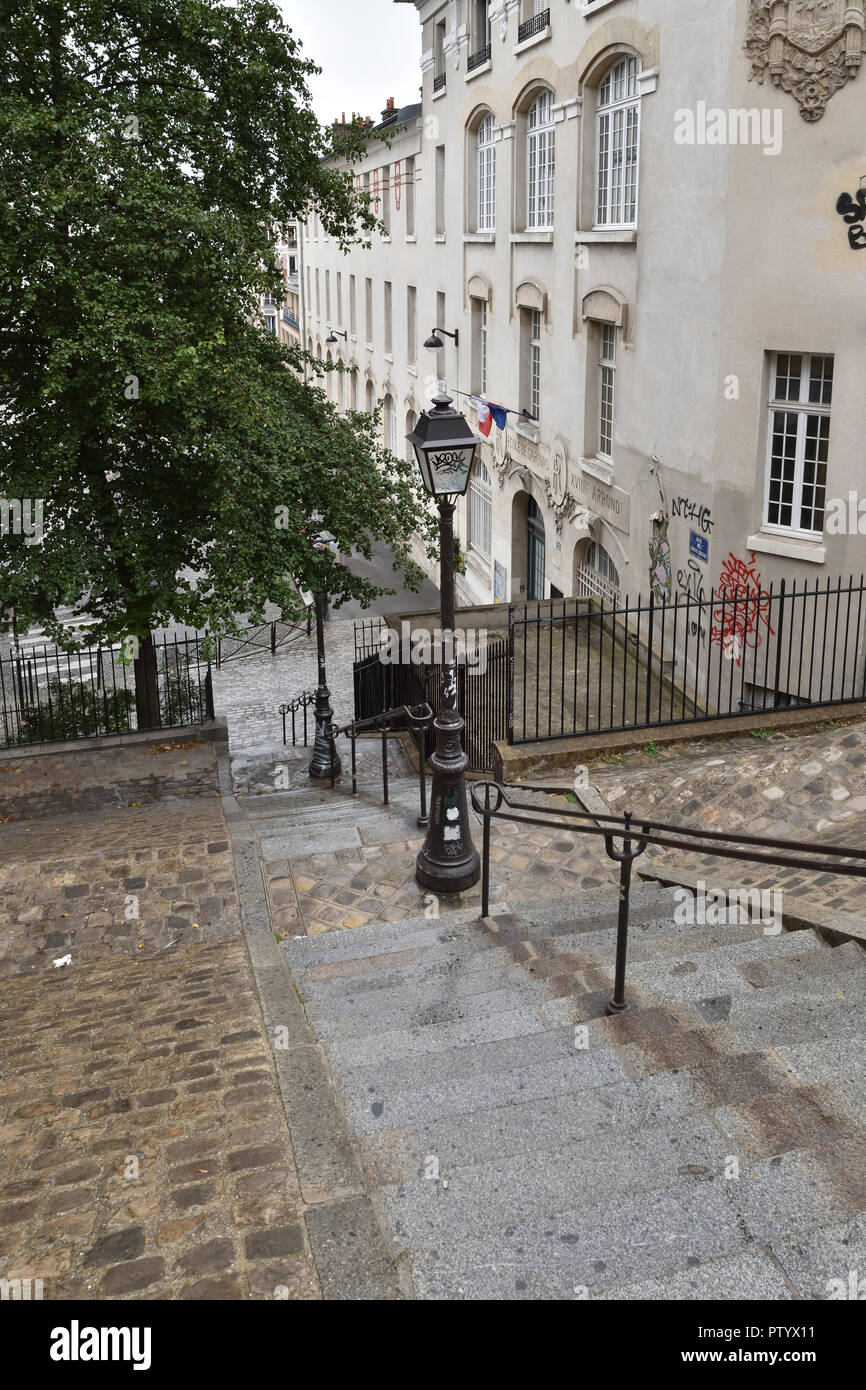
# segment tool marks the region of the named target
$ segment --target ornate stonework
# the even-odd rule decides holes
[[[745,48],[752,62],[751,76],[763,83],[768,76],[777,87],[795,96],[804,120],[812,122],[820,119],[834,93],[855,77],[861,64],[866,43],[866,0],[751,0]]]

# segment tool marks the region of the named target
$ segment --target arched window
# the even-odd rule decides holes
[[[610,584],[616,588],[620,588],[620,577],[609,553],[599,541],[593,541],[588,547],[586,557],[586,564]]]
[[[477,162],[477,231],[495,231],[496,210],[495,206],[496,190],[496,157],[494,141],[494,117],[488,113],[479,124],[476,134]]]
[[[597,124],[596,226],[622,227],[635,226],[637,219],[639,153],[640,97],[638,79],[642,66],[641,59],[635,55],[620,58],[609,70],[598,88]]]
[[[526,167],[527,197],[527,215],[526,224],[528,229],[548,229],[553,228],[555,159],[553,111],[553,94],[544,90],[535,98],[527,113],[527,163]]]
[[[358,375],[357,368],[353,365],[352,371],[349,380],[349,408],[353,411],[358,411]]]
[[[376,406],[374,384],[368,380],[366,384],[365,395],[365,403],[367,414],[374,415]]]
[[[470,530],[469,539],[471,547],[489,561],[491,555],[492,509],[492,491],[490,475],[484,463],[477,457],[473,470],[470,483]]]

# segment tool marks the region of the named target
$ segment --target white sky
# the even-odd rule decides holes
[[[322,68],[322,74],[310,82],[314,109],[322,123],[330,123],[344,112],[350,118],[352,111],[377,118],[392,95],[398,107],[418,101],[420,84],[421,27],[414,3],[396,4],[391,0],[277,0],[285,16],[303,46],[304,53]]]

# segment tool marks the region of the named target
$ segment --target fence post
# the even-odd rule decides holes
[[[271,623],[270,642],[271,654],[274,655],[276,651],[276,623],[275,621]]]
[[[382,759],[383,781],[383,805],[389,805],[388,768],[388,761],[387,728],[383,721],[382,730]]]
[[[774,678],[774,708],[778,708],[780,704],[780,682],[783,628],[785,597],[785,582],[784,578],[780,580],[779,593],[778,628]],[[769,616],[772,617],[772,609]]]
[[[646,698],[645,707],[645,722],[648,726],[651,720],[651,691],[654,627],[654,591],[650,590],[649,603],[647,654]]]
[[[625,1011],[630,1008],[624,997],[628,929],[630,885],[632,861],[630,828],[631,824],[631,811],[626,811],[624,817],[624,829],[623,852],[620,861],[620,878],[616,959],[614,992],[606,1008],[606,1013],[610,1015]]]
[[[514,668],[515,656],[514,617],[514,605],[509,603],[508,618],[508,654],[507,679],[506,730],[507,744],[512,745],[514,741],[513,719],[514,715]]]
[[[213,694],[212,675],[212,670],[210,661],[209,660],[205,680],[205,706],[207,718],[211,720],[215,718]],[[283,716],[283,740],[285,744],[285,716]]]
[[[481,914],[483,919],[489,915],[489,871],[490,849],[490,788],[489,783],[485,785],[485,808],[482,843],[482,909]]]

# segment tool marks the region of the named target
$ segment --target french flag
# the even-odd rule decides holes
[[[485,401],[480,398],[473,397],[472,402],[477,412],[479,430],[485,437],[489,436],[494,421],[500,430],[506,427],[507,413],[502,407]]]

